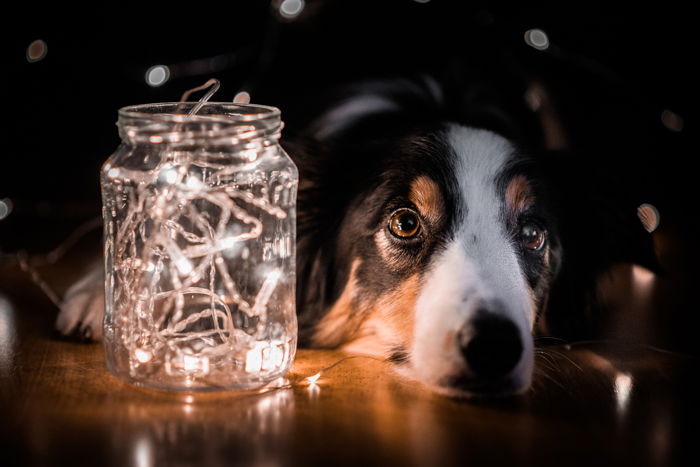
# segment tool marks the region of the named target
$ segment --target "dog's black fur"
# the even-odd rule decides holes
[[[468,126],[487,129],[510,139],[528,158],[528,170],[537,174],[551,219],[561,251],[561,269],[551,288],[549,301],[538,329],[540,333],[570,339],[594,337],[601,327],[603,305],[597,299],[597,284],[606,271],[615,263],[637,263],[657,271],[651,238],[636,217],[635,193],[625,193],[625,184],[606,173],[605,167],[594,166],[593,159],[562,142],[552,149],[542,115],[557,119],[556,100],[541,83],[536,83],[544,103],[534,111],[525,97],[536,79],[521,76],[487,82],[484,77],[462,76],[439,77],[422,75],[409,78],[386,78],[341,86],[322,96],[308,115],[301,117],[292,110],[294,119],[281,142],[300,169],[298,233],[298,305],[302,343],[307,343],[314,326],[342,292],[350,267],[347,254],[357,242],[357,232],[345,236],[340,230],[356,194],[362,192],[384,172],[387,155],[401,151],[402,140],[416,127],[427,133],[444,121],[458,122]],[[398,110],[363,116],[320,141],[313,136],[318,127],[317,116],[338,102],[367,94],[381,95],[396,103]],[[420,171],[420,161],[404,148],[406,178]],[[377,289],[389,288],[391,279],[375,271],[370,282]],[[353,219],[350,223],[359,227],[376,221],[371,219]],[[558,120],[559,130],[566,132],[567,122]],[[448,212],[455,205],[447,199]]]

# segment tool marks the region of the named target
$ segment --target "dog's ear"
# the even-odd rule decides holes
[[[343,264],[335,254],[338,223],[342,218],[336,214],[342,211],[343,200],[336,198],[345,190],[334,190],[332,185],[343,182],[328,176],[329,166],[333,161],[324,144],[312,138],[294,137],[282,140],[282,145],[297,166],[300,178],[297,197],[297,243],[296,268],[297,280],[296,297],[299,328],[299,340],[301,345],[310,345],[315,324],[322,318],[326,310],[339,294],[340,285],[346,283],[350,265]]]
[[[304,125],[305,135],[325,144],[334,144],[342,141],[359,126],[366,130],[366,123],[389,115],[395,120],[403,121],[412,118],[427,119],[441,110],[443,106],[444,94],[441,84],[429,74],[419,74],[409,77],[389,77],[370,79],[355,83],[337,86],[322,96],[323,105],[311,121]]]
[[[632,263],[641,265],[655,272],[659,270],[651,235],[645,229],[637,214],[637,208],[642,202],[626,183],[610,174],[599,164],[594,164],[568,151],[557,151],[544,154],[543,169],[552,193],[554,214],[558,222],[558,235],[562,249],[561,268],[551,292],[550,301],[545,318],[547,331],[557,336],[570,339],[593,337],[598,333],[601,322],[601,305],[597,300],[597,282],[614,265],[620,263]]]

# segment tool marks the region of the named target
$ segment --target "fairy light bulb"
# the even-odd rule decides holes
[[[306,378],[306,382],[307,381],[309,385],[315,385],[321,375],[321,373],[320,372]]]

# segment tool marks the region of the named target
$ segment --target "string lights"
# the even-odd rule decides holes
[[[192,92],[209,87],[209,92],[198,103],[158,104],[121,109],[119,126],[125,144],[103,165],[102,178],[104,209],[106,272],[106,313],[104,335],[108,364],[113,373],[133,383],[171,389],[192,389],[243,388],[264,384],[285,374],[291,364],[296,349],[296,320],[294,294],[295,195],[298,177],[296,168],[277,143],[281,126],[278,109],[207,102],[219,85],[213,80]]]

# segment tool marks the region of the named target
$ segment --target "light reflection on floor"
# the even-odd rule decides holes
[[[12,369],[15,350],[14,348],[16,343],[15,312],[11,303],[4,295],[0,294],[0,377],[8,377]]]

